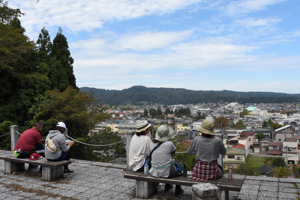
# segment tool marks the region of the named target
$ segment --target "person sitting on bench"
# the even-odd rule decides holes
[[[64,135],[62,134],[65,132],[66,128],[66,126],[64,122],[58,122],[55,128],[55,130],[50,130],[49,133],[46,138],[46,142],[49,138],[53,141],[56,150],[53,152],[52,152],[47,148],[45,148],[45,155],[47,160],[55,162],[65,160],[70,160],[70,150],[69,152],[70,147],[75,143],[73,141],[69,141],[67,145],[66,140],[66,139]],[[75,172],[70,170],[69,171],[68,165],[65,165],[64,168],[64,173],[70,173]]]
[[[157,130],[155,138],[150,146],[151,153],[151,163],[152,167],[151,167],[149,172],[152,176],[156,177],[169,178],[173,177],[178,176],[180,172],[178,172],[176,167],[172,161],[172,159],[171,154],[175,154],[176,148],[173,143],[174,142],[168,141],[171,137],[172,137],[174,132],[171,126],[169,125],[161,125]],[[175,194],[175,195],[179,195],[183,193],[183,190],[180,185],[176,185]],[[168,191],[174,187],[170,184],[166,184],[165,187],[165,191]]]
[[[137,122],[137,129],[135,135],[132,137],[129,150],[129,166],[133,171],[142,172],[144,171],[144,166],[146,159],[146,158],[150,153],[150,149],[151,139],[148,135],[150,131],[151,124],[149,124],[146,120],[142,120]]]
[[[34,153],[38,153],[40,155],[44,157],[44,146],[42,143],[41,136],[40,132],[42,131],[42,127],[43,127],[42,123],[37,121],[33,124],[31,129],[26,130],[23,132],[18,140],[14,149],[14,154],[16,158],[30,158],[30,155]],[[28,169],[31,170],[35,169],[39,166],[30,164],[29,165]],[[40,168],[41,172],[42,168]]]
[[[192,142],[187,151],[187,154],[194,154],[196,151],[196,163],[192,171],[192,179],[200,181],[207,181],[217,179],[223,177],[223,172],[222,167],[218,165],[217,161],[219,154],[226,155],[226,149],[222,141],[219,137],[215,137],[214,123],[208,120],[204,120],[198,128],[201,133],[201,135],[195,137]]]

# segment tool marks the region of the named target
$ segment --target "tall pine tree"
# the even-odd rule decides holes
[[[43,26],[43,29],[42,29],[38,39],[36,43],[37,43],[37,64],[38,72],[48,78],[46,78],[44,83],[47,85],[47,89],[51,89],[52,83],[50,79],[49,80],[50,68],[52,61],[50,55],[52,47],[52,44],[50,38],[49,32]]]
[[[68,43],[66,37],[63,35],[61,27],[59,30],[56,36],[53,41],[52,50],[50,54],[52,58],[51,68],[50,72],[49,77],[52,82],[52,89],[56,89],[60,91],[64,91],[68,86],[72,86],[73,88],[78,90],[78,87],[76,85],[76,80],[73,72],[73,68],[72,64],[74,63],[73,57],[72,59],[69,49]]]

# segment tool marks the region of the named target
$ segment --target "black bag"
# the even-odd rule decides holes
[[[151,159],[152,155],[152,154],[154,151],[155,150],[164,142],[160,142],[159,144],[155,146],[153,150],[151,152],[149,156],[147,156],[146,160],[148,164],[150,170],[151,166],[151,162],[152,158]]]

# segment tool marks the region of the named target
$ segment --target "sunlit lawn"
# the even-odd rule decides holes
[[[261,156],[257,156],[249,155],[247,159],[247,162],[246,163],[252,167],[259,168],[257,167],[261,167],[265,165],[265,161],[266,157]]]

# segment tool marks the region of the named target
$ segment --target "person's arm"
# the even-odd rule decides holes
[[[66,141],[64,135],[60,135],[60,139],[59,137],[60,141],[59,139],[60,145],[60,149],[64,152],[70,151],[69,150],[72,145],[69,144],[73,141],[70,141],[68,145],[66,145]]]
[[[190,145],[187,150],[187,154],[190,154],[191,155],[195,153],[196,151],[195,144],[194,139]]]
[[[220,148],[219,148],[220,150],[220,154],[225,155],[226,153],[226,149],[222,141],[220,141]]]
[[[149,156],[151,152],[150,150],[150,146],[152,142],[150,138],[151,137],[146,136],[144,136],[148,138],[146,142],[146,152],[145,152],[147,156]]]
[[[176,150],[176,148],[174,144],[172,143],[174,142],[171,142],[170,149],[171,154],[175,154]]]

